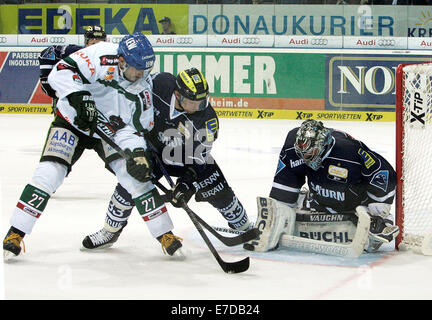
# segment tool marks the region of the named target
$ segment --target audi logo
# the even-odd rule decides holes
[[[176,43],[179,44],[192,44],[193,42],[193,38],[191,37],[179,37],[176,39]]]
[[[65,43],[66,41],[67,40],[63,37],[52,37],[49,39],[50,43],[57,43],[55,44]]]
[[[3,43],[7,43],[7,38],[3,36],[4,37],[0,37],[0,44]]]
[[[324,46],[328,44],[328,39],[322,38],[312,38],[311,41],[311,45],[313,45]]]
[[[260,39],[256,37],[244,37],[246,38],[242,38],[242,43],[244,44],[253,45],[251,44],[256,45],[260,43]]]
[[[381,39],[377,41],[378,46],[387,47],[394,47],[395,45],[395,40],[391,39]]]

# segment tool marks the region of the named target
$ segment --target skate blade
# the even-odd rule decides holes
[[[87,248],[82,245],[81,244],[80,251],[91,252],[97,251],[101,251],[105,249],[107,249],[113,246],[112,242],[111,244],[107,244],[99,246],[100,247],[91,248]]]
[[[172,256],[170,256],[170,259],[173,260],[178,261],[182,261],[186,259],[187,257],[182,248],[180,248],[176,250]]]
[[[4,250],[3,253],[3,258],[4,262],[8,262],[12,260],[17,256],[15,254],[7,250]]]

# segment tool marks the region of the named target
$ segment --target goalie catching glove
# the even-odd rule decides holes
[[[126,167],[127,171],[132,177],[141,182],[145,182],[150,180],[153,166],[152,164],[150,152],[142,148],[136,148],[132,151],[126,148],[125,152],[128,157],[126,161]]]
[[[182,207],[183,202],[187,203],[197,190],[194,184],[198,176],[195,170],[190,166],[186,171],[184,175],[178,178],[176,185],[172,188],[171,201],[172,205],[176,207]]]
[[[86,131],[90,131],[90,136],[92,136],[96,128],[97,122],[98,112],[96,108],[95,103],[91,94],[87,91],[80,91],[72,93],[67,97],[70,105],[76,110],[77,115],[74,120],[74,124],[81,130]]]

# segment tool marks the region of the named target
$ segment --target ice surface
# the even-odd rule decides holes
[[[97,252],[80,252],[81,242],[85,235],[102,228],[106,207],[116,183],[115,177],[106,171],[102,162],[93,151],[86,151],[64,183],[52,197],[46,209],[30,235],[25,236],[25,252],[14,261],[3,265],[4,279],[0,278],[1,298],[12,299],[153,299],[161,300],[198,299],[432,299],[432,258],[405,252],[396,252],[389,245],[379,254],[363,255],[358,259],[344,259],[315,254],[279,250],[271,253],[249,253],[238,247],[225,247],[215,239],[210,237],[224,260],[235,261],[249,255],[251,259],[250,270],[241,274],[224,274],[201,239],[184,211],[168,206],[170,214],[175,224],[175,233],[184,238],[184,251],[188,257],[183,261],[173,260],[163,254],[158,242],[152,238],[144,223],[135,209],[119,241],[110,249]],[[220,119],[220,136],[215,145],[213,154],[238,197],[243,203],[253,221],[256,216],[256,196],[268,196],[277,163],[278,154],[288,130],[299,125],[301,121],[287,120],[262,120]],[[0,187],[1,229],[3,238],[9,227],[9,219],[24,186],[28,183],[37,164],[52,116],[44,115],[0,115]],[[394,123],[333,122],[328,120],[325,125],[346,131],[383,155],[394,165]],[[223,218],[209,205],[190,201],[190,207],[210,224],[225,225]]]

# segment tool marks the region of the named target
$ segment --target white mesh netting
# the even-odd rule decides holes
[[[403,70],[403,103],[404,107],[403,118],[403,131],[404,137],[402,143],[402,148],[403,152],[402,157],[403,162],[402,169],[403,191],[402,201],[403,205],[403,218],[404,237],[407,241],[407,234],[418,236],[423,236],[432,231],[432,198],[431,194],[432,178],[432,123],[431,119],[432,111],[432,64],[417,64],[405,66]]]

